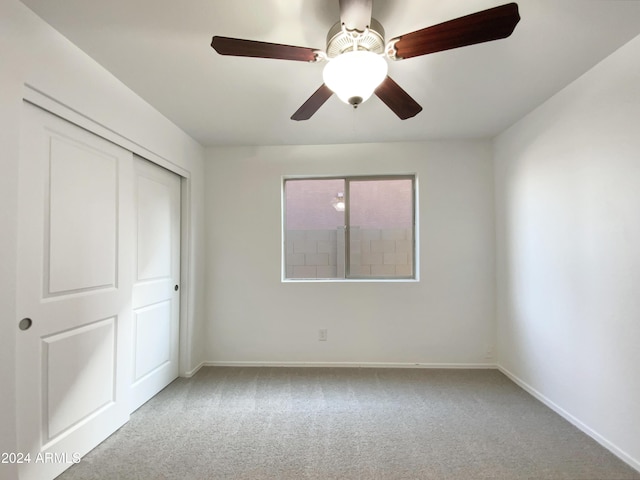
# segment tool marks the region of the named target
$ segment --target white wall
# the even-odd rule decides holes
[[[194,285],[189,304],[189,322],[193,343],[189,362],[193,367],[201,361],[203,349],[197,318],[202,316],[202,263],[196,261],[202,246],[203,148],[129,90],[101,67],[37,17],[17,0],[0,0],[0,157],[1,161],[0,190],[0,386],[0,452],[15,452],[14,385],[16,324],[19,319],[15,301],[16,257],[17,197],[16,182],[18,173],[20,120],[23,94],[23,84],[27,83],[64,104],[158,155],[173,162],[192,173],[191,192],[191,251],[196,257],[192,264],[190,283]],[[15,472],[11,466],[3,464],[0,468],[0,478],[14,478]]]
[[[498,266],[498,359],[501,366],[640,470],[640,117],[640,37],[636,38],[498,137],[495,142],[496,210]]]
[[[351,145],[208,148],[206,165],[207,267],[208,360],[214,362],[287,362],[489,364],[495,361],[485,355],[494,342],[494,247],[493,174],[490,142],[446,142]],[[420,283],[281,283],[281,176],[286,175],[366,174],[417,173],[419,182]],[[328,342],[318,342],[318,329],[328,328]]]

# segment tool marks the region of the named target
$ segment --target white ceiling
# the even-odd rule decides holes
[[[124,83],[203,145],[261,145],[415,141],[445,138],[481,138],[499,133],[640,32],[640,0],[519,0],[521,20],[511,38],[390,63],[389,74],[425,108],[413,119],[401,121],[375,96],[356,110],[340,102],[335,95],[308,121],[296,122],[289,118],[322,83],[322,64],[275,60],[220,56],[209,46],[213,35],[227,36],[324,49],[327,31],[339,18],[338,0],[22,0],[26,5],[119,78]],[[385,26],[386,39],[507,2],[491,0],[374,0],[374,16]]]

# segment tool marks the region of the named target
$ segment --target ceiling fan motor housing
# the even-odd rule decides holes
[[[327,44],[326,53],[329,58],[333,58],[347,51],[353,50],[354,42],[354,38],[342,28],[341,22],[336,22],[329,31],[327,38]],[[385,46],[384,39],[385,32],[381,24],[375,19],[371,17],[371,23],[368,29],[358,37],[358,49],[380,54],[384,53]]]

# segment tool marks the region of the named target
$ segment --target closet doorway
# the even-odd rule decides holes
[[[178,376],[178,351],[180,267],[180,177],[109,141],[33,105],[25,102],[22,117],[19,188],[19,241],[17,293],[20,316],[17,331],[17,405],[18,451],[31,460],[20,464],[20,479],[52,479],[128,421],[130,413]]]

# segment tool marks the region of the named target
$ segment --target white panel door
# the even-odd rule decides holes
[[[17,419],[19,452],[30,459],[19,467],[20,479],[51,480],[124,424],[129,418],[129,383],[131,364],[131,312],[133,244],[133,157],[130,152],[25,102],[22,121],[19,184],[18,310],[21,316],[17,332]]]
[[[135,216],[136,220],[133,304],[133,367],[131,375],[131,411],[136,409],[166,386],[178,376],[179,312],[180,242],[180,176],[136,156],[135,161]]]

